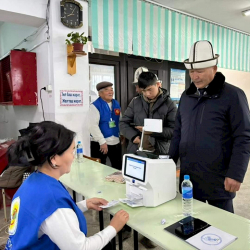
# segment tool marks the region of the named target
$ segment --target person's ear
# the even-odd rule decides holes
[[[51,167],[54,169],[57,169],[60,165],[60,156],[58,155],[56,155],[50,158],[51,163]]]
[[[56,155],[52,157],[51,156],[50,160],[52,164],[52,165],[56,166],[57,164],[57,155]]]
[[[160,82],[157,82],[156,85],[158,88],[161,86]]]

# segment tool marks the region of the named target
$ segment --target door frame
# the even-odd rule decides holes
[[[114,81],[115,83],[119,82],[120,77],[119,66],[119,62],[106,60],[92,59],[90,63],[89,61],[89,64],[94,64],[110,66],[114,66]],[[115,96],[118,101],[120,100],[120,86],[119,84],[115,84]]]
[[[122,111],[124,112],[127,107],[126,105],[127,87],[126,89],[127,75],[127,71],[125,66],[126,64],[125,54],[120,54],[120,56],[113,56],[98,54],[89,54],[89,62],[90,64],[94,64],[105,65],[114,66],[115,87],[115,92],[116,100],[120,103]]]
[[[122,112],[124,113],[129,103],[128,89],[133,87],[132,84],[134,76],[133,68],[137,67],[144,66],[150,69],[158,71],[158,77],[162,82],[162,86],[170,92],[170,72],[171,68],[180,69],[186,70],[185,85],[185,90],[190,86],[191,82],[188,71],[185,67],[183,63],[163,60],[149,59],[140,56],[128,55],[123,53],[119,53],[119,56],[106,55],[100,54],[89,54],[89,63],[94,64],[107,65],[114,66],[115,80],[115,95],[118,102],[120,103]]]

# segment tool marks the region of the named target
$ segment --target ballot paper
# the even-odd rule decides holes
[[[210,226],[199,233],[193,236],[186,240],[188,243],[199,249],[206,250],[219,250],[223,249],[237,239],[238,238],[221,230],[212,226]]]
[[[215,227],[200,219],[189,216],[163,229],[169,232],[183,240],[193,246],[197,249],[204,250],[219,250],[223,249],[235,241],[237,237],[230,234]]]
[[[120,198],[119,200],[123,203],[128,205],[129,206],[134,207],[138,207],[143,206],[143,196],[140,194],[133,193],[131,192],[132,193],[125,195],[128,197],[124,198]]]
[[[141,200],[143,199],[143,198],[142,194],[138,194],[138,193],[131,192],[132,193],[125,195],[128,197],[126,198],[132,201]]]
[[[143,202],[142,198],[141,200],[131,200],[127,198],[120,198],[119,201],[123,203],[128,205],[129,206],[134,207],[138,207],[143,206]]]
[[[102,208],[108,208],[114,206],[120,202],[116,200],[113,200],[111,201],[106,205],[99,206]]]

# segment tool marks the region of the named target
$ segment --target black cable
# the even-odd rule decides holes
[[[49,14],[50,4],[50,0],[48,0],[47,4],[46,13],[46,22],[49,27]]]
[[[44,122],[45,120],[44,111],[42,97],[41,92],[42,90],[46,90],[46,87],[44,87],[40,89],[40,97],[42,109],[43,115]]]
[[[50,0],[48,0],[47,4],[46,13],[46,23],[48,28],[47,32],[48,36],[48,39],[50,37],[49,32],[49,20],[50,6]]]

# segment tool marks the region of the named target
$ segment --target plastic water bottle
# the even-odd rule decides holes
[[[188,175],[184,175],[184,179],[181,185],[182,189],[182,205],[183,215],[186,216],[192,216],[193,212],[193,186],[191,181],[190,180],[190,176]]]
[[[77,151],[77,160],[78,162],[82,162],[83,158],[83,147],[81,143],[81,141],[78,141],[76,149]]]

